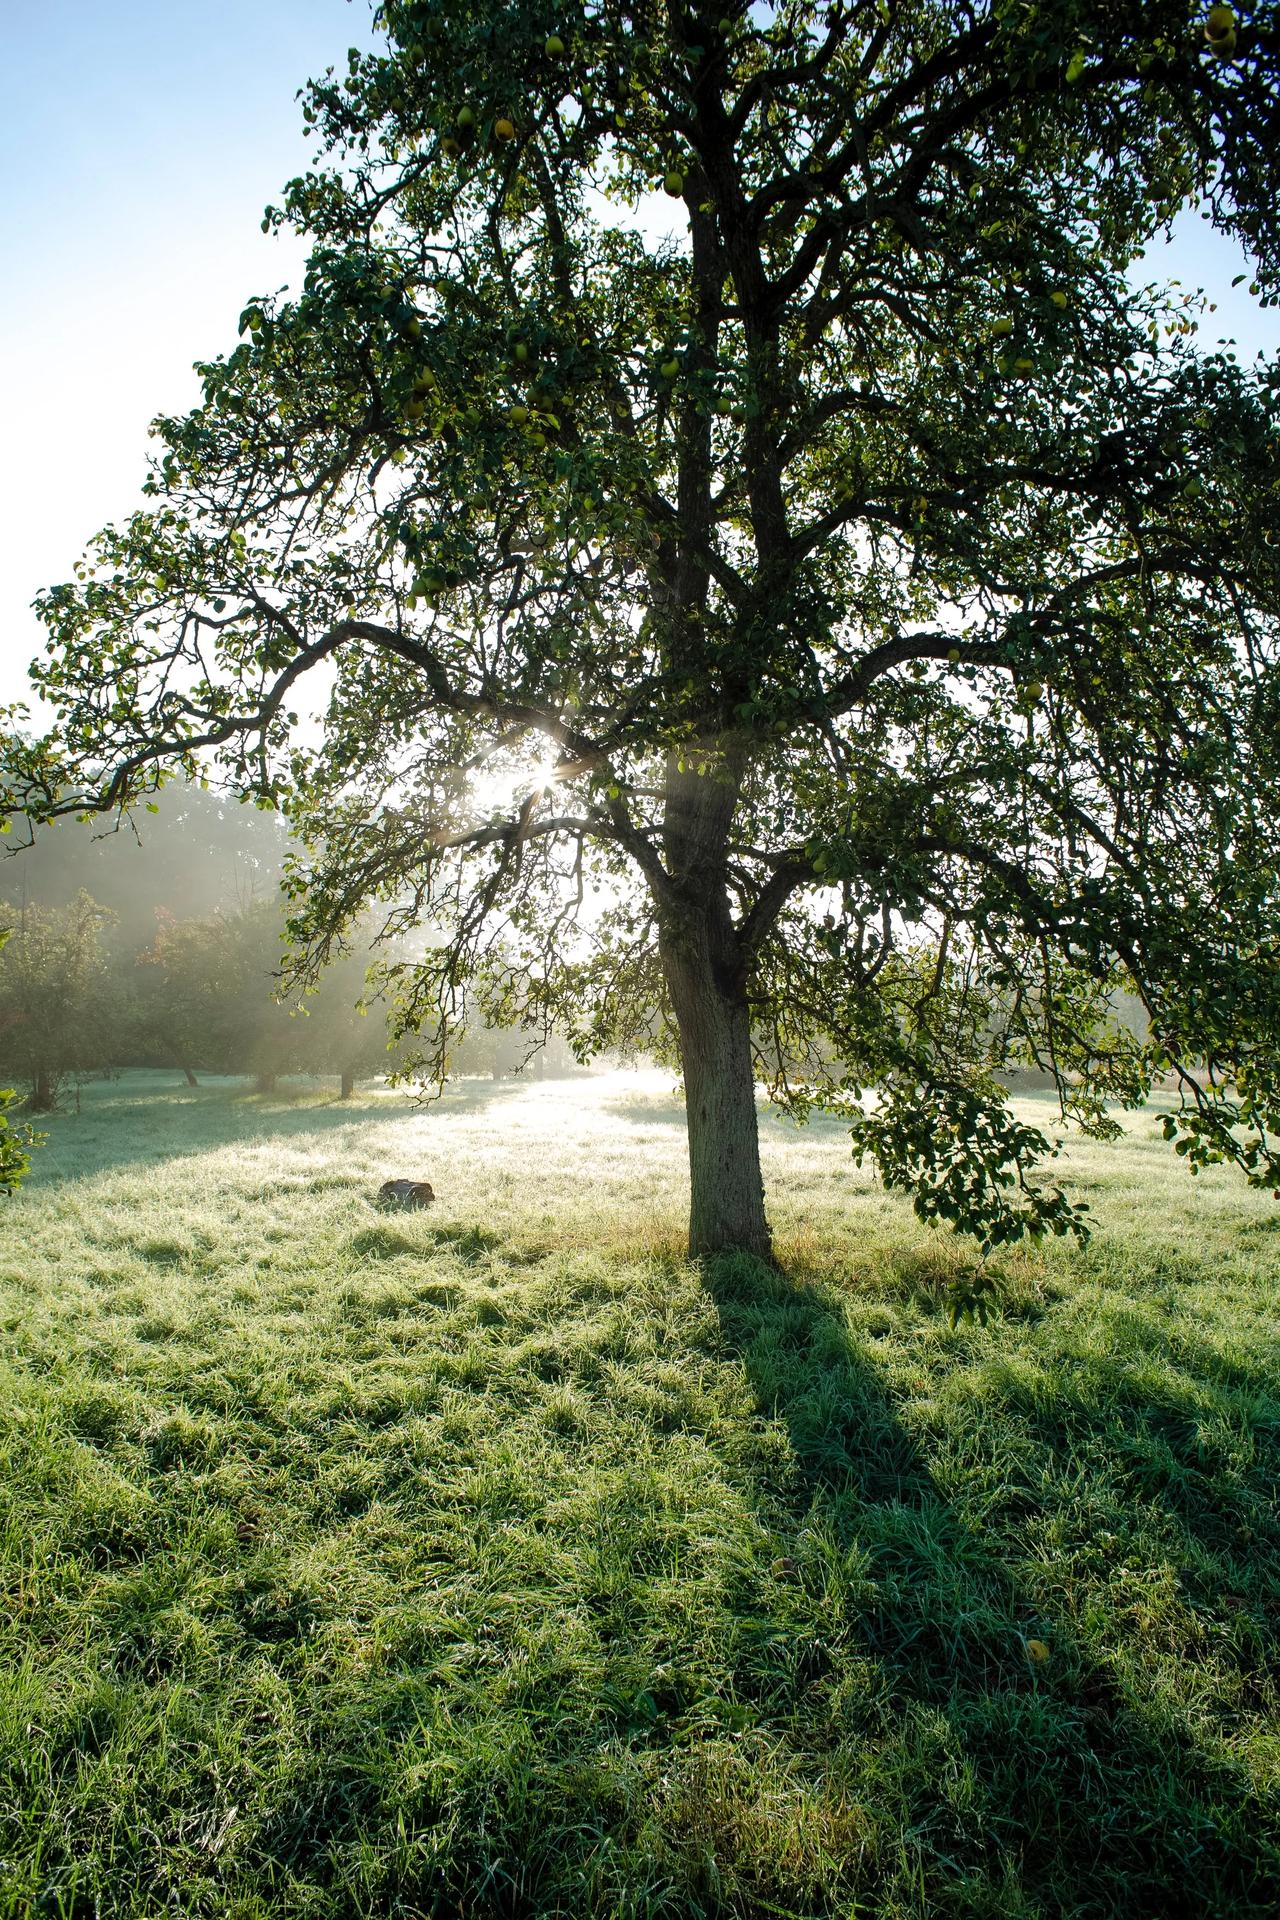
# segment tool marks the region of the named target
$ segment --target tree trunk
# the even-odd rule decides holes
[[[661,963],[679,1034],[685,1089],[690,1171],[690,1257],[736,1250],[773,1260],[760,1163],[747,984],[749,959],[735,923],[729,894],[727,851],[744,768],[742,753],[727,739],[698,750],[696,756],[672,752],[667,760],[663,825],[667,870],[655,887]]]
[[[710,900],[704,910],[665,918],[660,930],[660,956],[679,1031],[685,1089],[690,1173],[690,1257],[741,1249],[771,1261],[772,1247],[761,1175],[748,1002],[732,935],[727,901]]]
[[[340,1082],[340,1099],[345,1100],[352,1098],[354,1092],[355,1080],[354,1072],[348,1068],[341,1071]]]
[[[29,1110],[38,1113],[50,1113],[56,1110],[59,1075],[54,1070],[40,1066],[34,1073],[31,1092],[26,1105]]]
[[[195,1074],[189,1066],[183,1066],[181,1070],[183,1071],[186,1085],[190,1088],[197,1088],[199,1083]]]
[[[272,1095],[276,1092],[277,1076],[273,1073],[260,1073],[256,1076],[255,1085],[255,1092],[264,1095]]]

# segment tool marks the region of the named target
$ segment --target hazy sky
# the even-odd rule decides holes
[[[24,697],[24,667],[43,641],[28,602],[40,587],[66,578],[88,536],[138,503],[150,419],[159,411],[181,411],[199,396],[190,363],[234,345],[236,320],[249,294],[272,290],[297,274],[299,250],[260,232],[261,209],[312,156],[295,96],[304,79],[344,60],[348,45],[372,39],[368,0],[105,0],[9,0],[4,8],[5,110],[0,120],[0,249],[5,295],[0,307],[0,358],[5,448],[0,467],[0,701]],[[1205,338],[1229,332],[1244,354],[1280,351],[1280,320],[1228,286],[1246,262],[1197,220],[1188,218],[1173,248],[1157,248],[1152,270],[1208,287],[1220,310]]]

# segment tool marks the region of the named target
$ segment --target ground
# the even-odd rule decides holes
[[[85,1089],[83,1112],[55,1117],[27,1189],[0,1209],[0,1313],[5,1333],[0,1621],[0,1917],[346,1920],[347,1916],[1118,1916],[1272,1920],[1280,1905],[1280,1390],[1277,1385],[1280,1206],[1223,1172],[1191,1180],[1142,1112],[1121,1147],[1070,1146],[1060,1174],[1096,1211],[1095,1240],[1000,1259],[1001,1314],[989,1328],[949,1328],[944,1292],[971,1257],[854,1169],[840,1128],[765,1123],[765,1167],[784,1274],[732,1260],[701,1271],[683,1260],[683,1113],[662,1074],[464,1088],[430,1110],[369,1088],[348,1104],[301,1082],[268,1100],[226,1081],[191,1092],[141,1073]],[[397,1175],[430,1180],[439,1202],[425,1214],[379,1214],[376,1187]]]

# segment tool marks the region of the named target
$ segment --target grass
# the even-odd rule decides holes
[[[89,1090],[83,1113],[55,1118],[29,1187],[0,1212],[0,1307],[5,1337],[0,1620],[0,1920],[396,1916],[1013,1916],[1269,1917],[1280,1909],[1280,1401],[1276,1368],[1280,1209],[1223,1174],[1190,1180],[1140,1114],[1122,1147],[1072,1146],[1062,1164],[1096,1209],[1095,1241],[1002,1260],[1003,1318],[989,1330],[949,1329],[943,1291],[969,1257],[854,1170],[838,1127],[765,1125],[767,1175],[784,1276],[735,1260],[702,1272],[683,1260],[683,1118],[661,1075],[468,1090],[425,1112],[373,1091],[346,1105],[306,1089],[266,1101],[228,1083],[189,1092],[140,1074]],[[428,1213],[380,1214],[370,1202],[382,1178],[428,1177],[440,1198]]]

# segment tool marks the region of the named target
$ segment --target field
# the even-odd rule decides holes
[[[839,1127],[765,1124],[767,1175],[784,1276],[735,1260],[700,1272],[680,1255],[685,1198],[682,1111],[661,1074],[468,1087],[428,1110],[372,1088],[345,1105],[305,1084],[264,1100],[227,1081],[185,1092],[162,1074],[87,1088],[82,1113],[56,1117],[27,1189],[0,1209],[0,1307],[5,1331],[0,1638],[0,1918],[422,1916],[1117,1916],[1247,1920],[1280,1912],[1280,1387],[1277,1378],[1280,1207],[1222,1172],[1191,1180],[1141,1113],[1121,1147],[1073,1144],[1060,1166],[1097,1215],[1095,1240],[1000,1259],[1001,1315],[989,1328],[949,1328],[943,1293],[970,1256],[853,1168]],[[439,1201],[427,1214],[382,1215],[371,1202],[382,1178],[430,1178]]]

